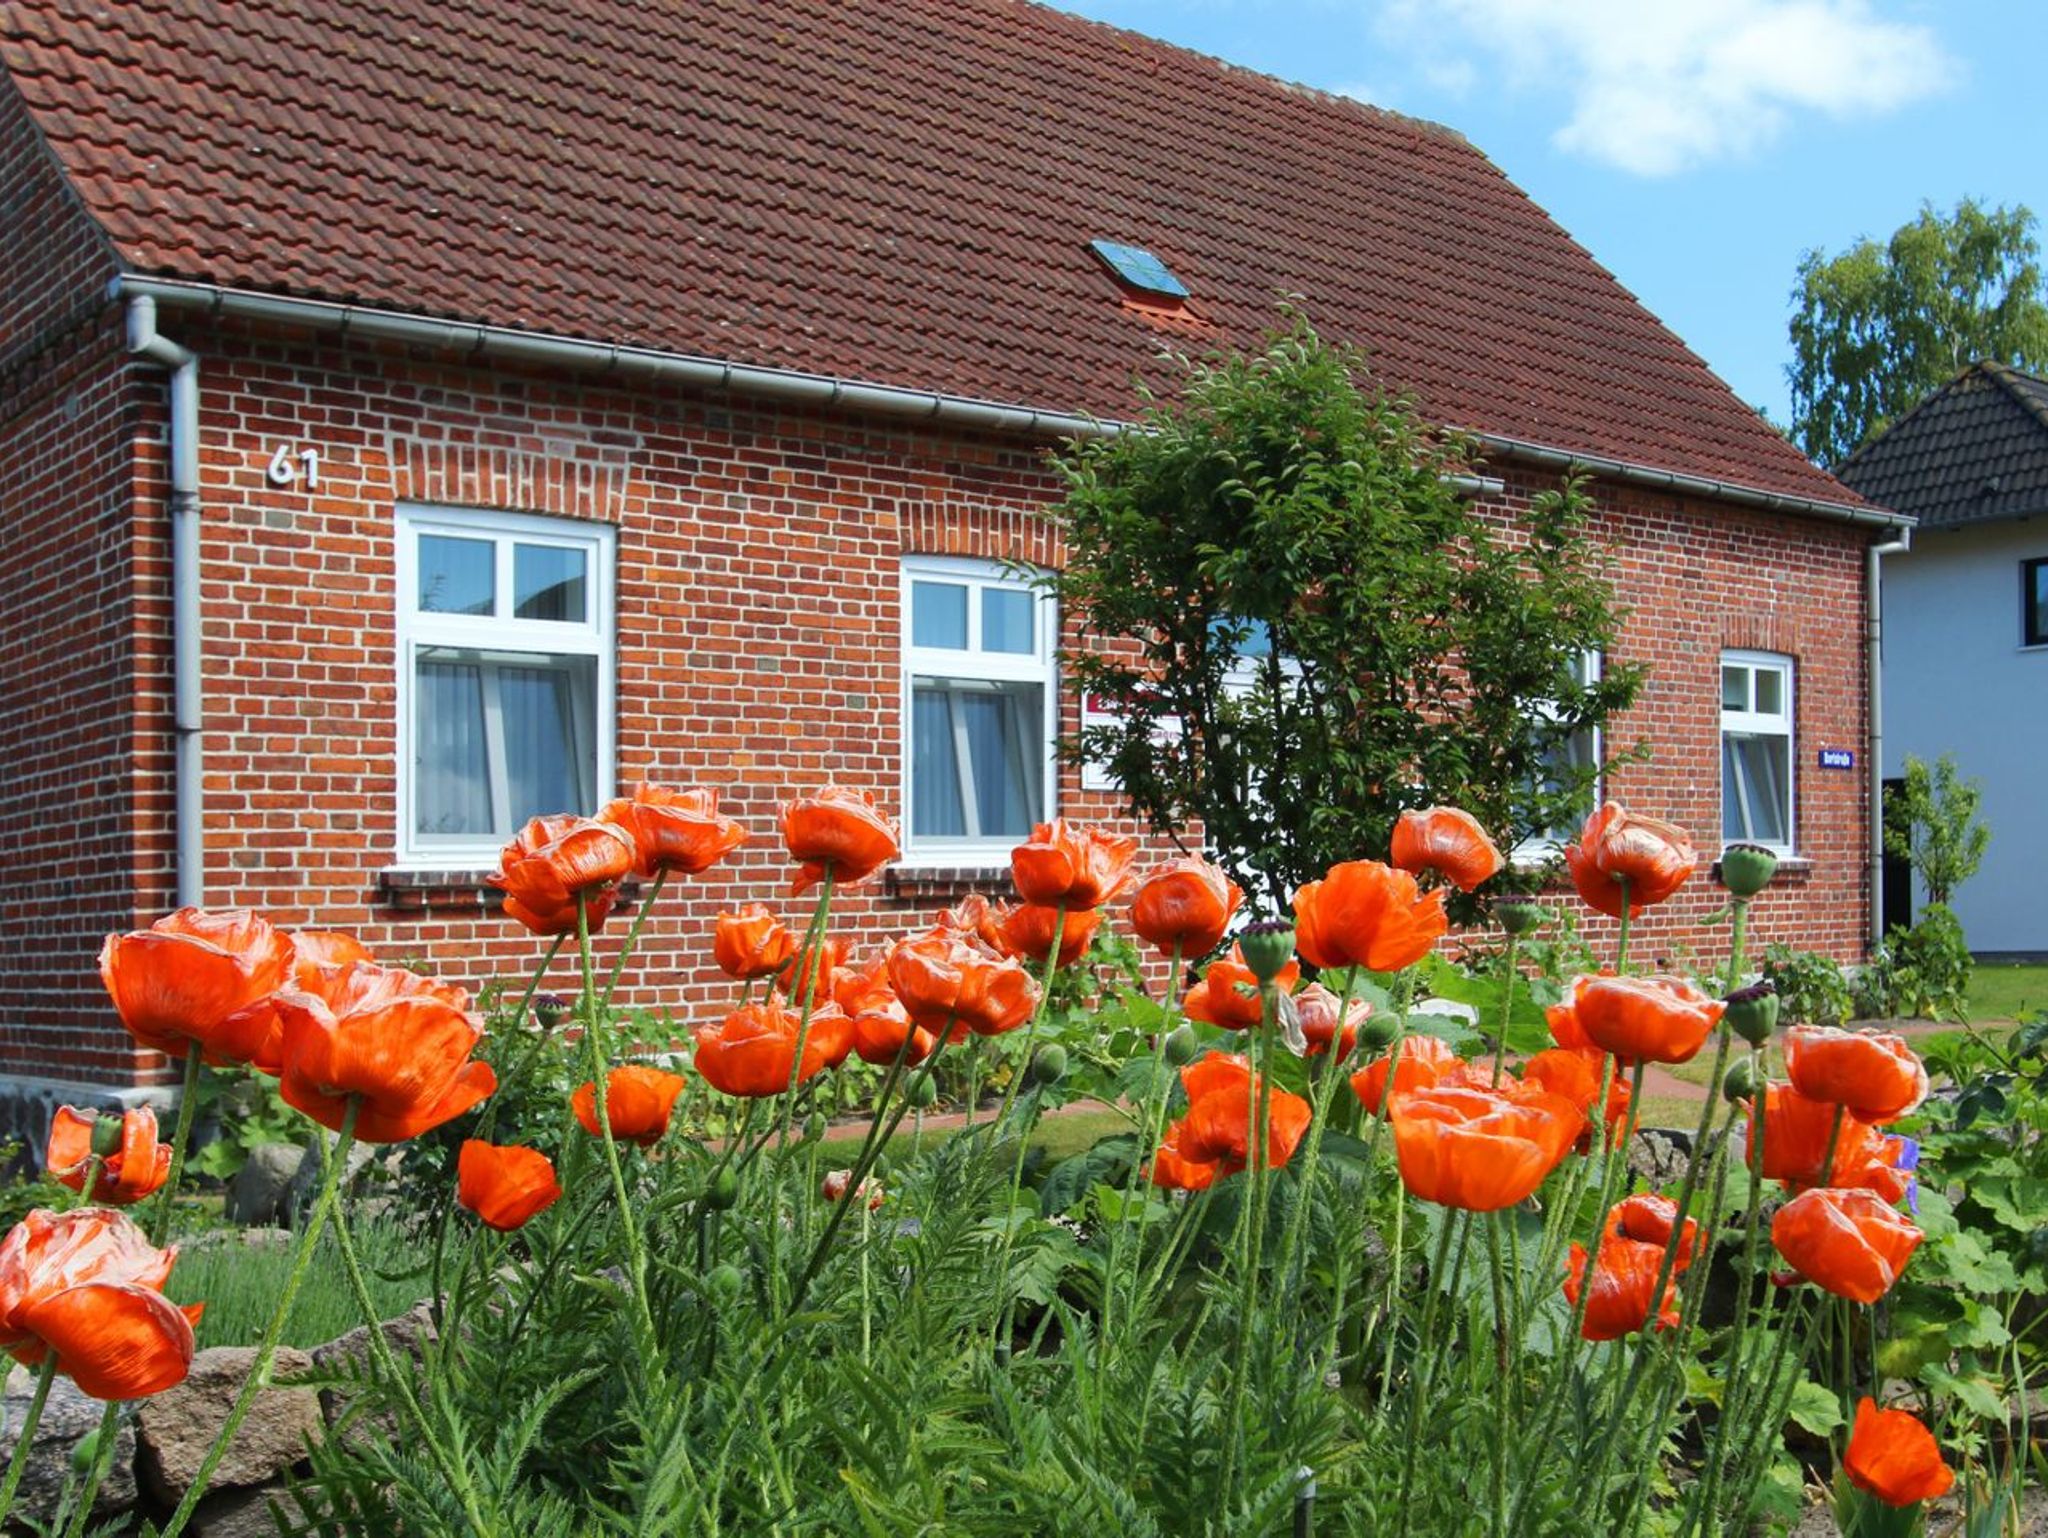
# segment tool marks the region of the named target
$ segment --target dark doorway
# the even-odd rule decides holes
[[[1881,888],[1879,895],[1882,929],[1885,933],[1895,926],[1910,926],[1913,918],[1913,891],[1911,867],[1908,861],[1893,854],[1887,849],[1883,856]],[[1903,793],[1904,778],[1893,778],[1882,781],[1883,803],[1888,813],[1895,797]]]

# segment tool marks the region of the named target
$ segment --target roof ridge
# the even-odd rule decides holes
[[[1882,441],[1954,391],[1973,374],[1989,372],[1984,359],[1969,364],[1923,397],[1899,416],[1868,436],[1830,470],[1838,477]]]
[[[2034,397],[2018,387],[2016,380],[2023,379],[2048,389],[2048,381],[1995,359],[1984,359],[1974,366],[1980,368],[1999,384],[2006,394],[2044,430],[2048,432],[2048,402]]]

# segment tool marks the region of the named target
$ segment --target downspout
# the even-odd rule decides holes
[[[1900,528],[1895,538],[1866,546],[1866,628],[1868,699],[1867,773],[1869,784],[1869,943],[1873,949],[1883,941],[1885,925],[1882,903],[1884,863],[1883,810],[1882,602],[1881,557],[1906,553],[1911,547],[1911,526]]]
[[[203,771],[200,600],[200,489],[198,451],[198,355],[157,333],[155,299],[146,295],[131,296],[127,310],[127,340],[129,352],[170,368],[167,440],[170,467],[169,514],[171,527],[175,760],[174,804],[176,901],[179,906],[203,906],[202,775]]]

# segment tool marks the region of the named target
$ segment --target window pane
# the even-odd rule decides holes
[[[914,835],[928,837],[961,837],[967,832],[948,696],[944,689],[920,686],[913,689],[912,742],[911,830]]]
[[[1755,696],[1754,711],[1763,714],[1781,714],[1784,710],[1783,688],[1784,674],[1774,669],[1757,669],[1753,673]]]
[[[1008,685],[999,690],[961,691],[955,696],[963,713],[979,822],[981,837],[1027,837],[1038,814],[1044,752],[1042,689],[1035,685]]]
[[[1723,665],[1721,672],[1721,690],[1722,708],[1726,710],[1746,711],[1750,708],[1748,690],[1748,670],[1742,667]]]
[[[517,618],[582,624],[588,621],[586,590],[586,551],[571,548],[520,544],[514,550],[515,614]]]
[[[570,812],[589,814],[596,811],[590,789],[596,779],[591,723],[594,717],[595,659],[583,658],[539,667],[501,666],[496,670],[501,707],[509,817],[502,831],[508,833],[533,816]]]
[[[424,612],[490,616],[495,610],[495,546],[492,541],[422,534],[418,542],[419,591],[418,608]]]
[[[984,651],[1028,655],[1035,653],[1034,614],[1036,601],[1033,594],[1009,589],[986,588],[982,594],[982,647]]]
[[[2024,644],[2032,645],[2048,644],[2048,560],[2035,560],[2025,563],[2026,598],[2024,619]]]
[[[969,590],[962,585],[918,580],[912,583],[912,642],[914,646],[962,650],[968,647],[967,603]]]
[[[1723,840],[1749,840],[1778,845],[1789,845],[1790,742],[1785,736],[1726,733],[1723,738]]]
[[[421,661],[415,674],[415,833],[431,836],[491,835],[494,831],[489,783],[481,668],[475,664]]]

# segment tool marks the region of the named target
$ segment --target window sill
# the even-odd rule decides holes
[[[1004,890],[1010,878],[1010,869],[1006,864],[993,866],[899,865],[885,868],[883,879],[884,894],[893,898],[925,899],[958,897],[972,891]]]
[[[445,911],[458,908],[492,912],[502,907],[503,894],[487,881],[496,868],[444,868],[409,865],[391,865],[376,872],[376,887],[383,906],[403,912]],[[621,887],[612,912],[630,912],[637,904],[642,886],[636,878],[629,878]]]

